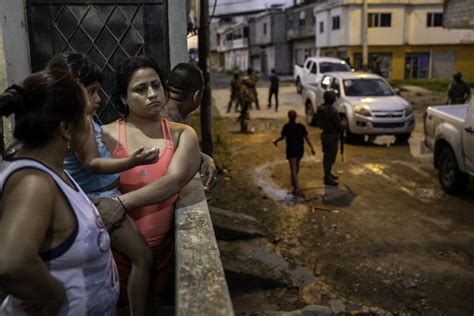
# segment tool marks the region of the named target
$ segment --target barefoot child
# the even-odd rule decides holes
[[[277,139],[273,139],[273,144],[277,147],[278,142],[286,138],[286,157],[289,162],[291,177],[291,181],[293,189],[291,194],[301,197],[305,197],[299,187],[297,178],[298,172],[299,174],[300,162],[304,153],[304,140],[310,146],[312,155],[316,155],[314,149],[308,137],[308,133],[304,125],[296,122],[297,113],[291,109],[288,113],[289,122],[285,124],[281,132],[281,136]]]
[[[154,163],[158,160],[159,151],[155,148],[145,151],[143,147],[137,148],[128,158],[112,159],[102,140],[102,127],[92,119],[99,106],[101,99],[99,94],[101,86],[101,74],[96,65],[82,55],[74,53],[66,53],[54,57],[50,62],[47,68],[71,71],[76,76],[85,88],[89,100],[87,108],[90,124],[90,133],[85,145],[80,148],[72,148],[72,152],[65,156],[64,167],[90,198],[113,198],[117,199],[120,194],[118,187],[118,173],[135,167],[139,165]],[[145,240],[138,230],[133,220],[126,216],[124,209],[122,214],[112,214],[100,213],[110,233],[112,248],[122,253],[132,261],[132,271],[127,285],[120,284],[128,287],[130,310],[130,315],[146,315],[147,299],[153,255]]]

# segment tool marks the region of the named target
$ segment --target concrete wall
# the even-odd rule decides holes
[[[31,72],[30,62],[29,47],[27,28],[25,0],[2,0],[0,3],[0,16],[2,27],[3,49],[5,61],[6,83],[9,85],[22,82]]]
[[[303,64],[306,57],[315,56],[315,42],[314,37],[313,39],[303,40],[294,41],[292,48],[292,64],[298,64],[302,65]]]
[[[315,33],[315,27],[313,23],[314,8],[314,4],[305,6],[297,7],[290,9],[286,11],[286,20],[287,40],[296,39],[310,37],[314,37]],[[300,28],[299,23],[299,19],[301,12],[304,12],[305,18],[305,26]],[[291,25],[289,24],[291,21]]]
[[[411,45],[442,44],[474,43],[474,30],[450,30],[440,27],[426,27],[428,13],[442,13],[442,5],[428,5],[426,6],[419,6],[413,9],[407,9],[408,24],[407,35],[407,43]]]
[[[271,20],[271,16],[267,14],[267,15],[255,19],[255,31],[256,33],[255,44],[260,45],[266,45],[272,43]],[[266,24],[266,32],[264,35],[264,24]]]
[[[444,5],[444,27],[449,28],[474,29],[474,1],[470,0],[445,0]]]
[[[188,58],[187,51],[187,35],[186,14],[186,0],[169,0],[168,3],[168,22],[169,38],[170,60],[170,67],[173,68],[177,64],[181,62],[187,62]],[[176,21],[180,21],[177,24]]]
[[[391,13],[391,27],[376,27],[368,28],[368,45],[442,45],[474,43],[474,30],[449,30],[439,27],[427,27],[427,13],[442,12],[443,7],[440,1],[413,2],[403,1],[377,1],[378,3],[369,2],[368,13]],[[353,46],[362,44],[362,9],[361,4],[335,5],[331,7],[328,3],[315,7],[317,19],[315,28],[316,32],[317,47]],[[331,30],[332,22],[331,17],[340,14],[341,22],[341,30]],[[319,21],[324,22],[324,33],[319,33]]]
[[[276,12],[270,17],[272,17],[271,28],[271,37],[272,43],[285,43],[286,41],[286,16],[284,12]]]

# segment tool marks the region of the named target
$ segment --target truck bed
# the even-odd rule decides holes
[[[437,106],[428,108],[428,113],[438,117],[444,120],[449,121],[457,125],[461,125],[462,126],[465,120],[467,113],[468,105],[456,105],[454,106]]]

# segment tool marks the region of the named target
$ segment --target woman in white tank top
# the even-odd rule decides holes
[[[64,156],[71,146],[81,146],[89,133],[85,108],[86,99],[81,88],[68,73],[51,70],[34,74],[25,80],[23,87],[13,86],[0,96],[0,114],[5,117],[15,113],[15,138],[22,142],[22,147],[13,157],[7,158],[0,176],[0,286],[9,294],[0,307],[0,315],[115,315],[119,288],[117,272],[111,253],[109,236],[95,207],[79,187],[63,169]]]

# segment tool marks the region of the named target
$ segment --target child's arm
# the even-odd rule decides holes
[[[272,139],[274,140],[272,141],[275,146],[277,146],[277,143],[282,140],[285,139],[285,136],[280,136],[280,137],[276,139]]]
[[[139,165],[155,163],[159,156],[159,149],[155,148],[145,151],[143,147],[136,149],[129,157],[116,159],[110,158],[104,158],[100,157],[96,141],[94,132],[91,131],[86,142],[82,148],[75,149],[75,154],[85,168],[95,174],[108,174],[119,173]]]
[[[305,134],[304,138],[306,142],[309,146],[311,149],[312,155],[315,155],[315,151],[313,146],[307,134],[306,136]]]

